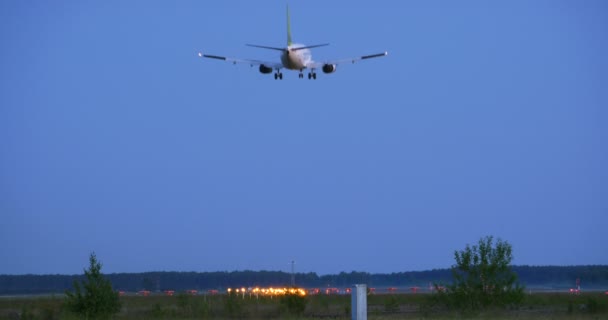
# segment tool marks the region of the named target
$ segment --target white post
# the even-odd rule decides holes
[[[351,296],[351,306],[352,320],[367,320],[367,288],[365,284],[357,284],[353,286]]]

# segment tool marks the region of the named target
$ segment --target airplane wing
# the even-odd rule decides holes
[[[263,65],[270,68],[277,70],[283,68],[283,64],[276,62],[270,62],[258,60],[246,59],[233,58],[221,56],[206,54],[201,53],[203,52],[198,52],[198,56],[202,58],[207,58],[221,60],[235,64],[239,63],[248,64],[251,66],[256,66]]]
[[[311,61],[308,65],[307,63],[307,68],[312,68],[314,69],[321,68],[325,65],[335,65],[347,63],[354,63],[358,61],[374,58],[381,57],[388,55],[388,52],[382,52],[384,53],[380,53],[368,55],[357,57],[345,59],[333,60],[321,62],[317,62]]]

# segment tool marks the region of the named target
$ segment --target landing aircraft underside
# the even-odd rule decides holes
[[[332,61],[318,62],[313,61],[310,49],[329,45],[328,43],[307,46],[300,44],[292,44],[290,25],[289,7],[287,7],[287,47],[283,48],[258,45],[247,44],[247,46],[271,50],[281,51],[280,62],[272,62],[249,59],[240,59],[208,54],[198,53],[199,57],[221,60],[233,63],[245,63],[254,66],[258,66],[259,73],[266,74],[274,73],[275,80],[282,80],[283,76],[282,69],[298,71],[298,75],[300,79],[304,78],[304,70],[308,69],[308,79],[316,79],[317,75],[316,70],[320,68],[323,73],[328,74],[334,73],[337,69],[337,65],[348,62],[353,63],[362,60],[386,56],[387,52],[361,56],[353,58],[336,60]]]

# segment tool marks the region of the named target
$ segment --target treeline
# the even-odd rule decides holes
[[[154,291],[174,290],[178,291],[195,289],[200,290],[217,289],[222,291],[230,287],[275,286],[288,286],[291,282],[291,274],[277,271],[236,271],[234,272],[158,272],[136,273],[118,273],[105,275],[117,290],[132,291],[146,290]],[[356,283],[364,283],[371,287],[406,287],[413,286],[426,287],[431,283],[443,283],[451,281],[451,269],[436,269],[428,271],[403,272],[386,274],[372,274],[364,272],[354,272],[320,276],[315,273],[295,273],[295,282],[297,286],[312,288],[322,288],[333,287],[344,288]],[[604,265],[591,266],[513,266],[514,271],[518,274],[520,282],[529,287],[574,287],[578,278],[583,288],[608,288],[608,266]],[[82,280],[83,275],[0,275],[0,295],[61,293],[71,289],[74,280]]]

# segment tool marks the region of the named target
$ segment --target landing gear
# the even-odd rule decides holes
[[[312,79],[316,80],[317,76],[315,72],[313,71],[309,73],[308,74],[308,79]]]
[[[304,76],[302,72],[300,72],[298,76],[299,76],[299,77],[301,80]]]
[[[274,75],[274,79],[277,80],[277,79],[282,80],[283,78],[283,74],[280,72],[276,72]]]

